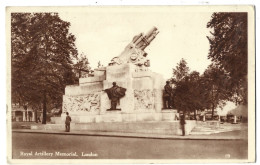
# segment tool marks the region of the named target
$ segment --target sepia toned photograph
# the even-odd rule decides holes
[[[8,131],[8,163],[118,163],[215,163],[220,162],[231,163],[255,162],[255,22],[253,6],[122,6],[113,7],[98,6],[94,7],[6,7],[6,20],[8,81],[7,127]]]

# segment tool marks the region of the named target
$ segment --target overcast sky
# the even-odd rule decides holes
[[[167,79],[172,76],[172,68],[175,68],[177,64],[183,58],[186,60],[191,70],[195,70],[201,73],[206,69],[210,62],[207,58],[209,47],[209,43],[206,37],[209,35],[209,31],[206,27],[207,22],[209,21],[212,14],[211,12],[199,12],[164,10],[159,10],[159,11],[135,9],[136,10],[84,10],[69,12],[60,12],[59,14],[62,19],[71,23],[70,32],[76,36],[76,45],[79,53],[84,52],[88,58],[92,68],[96,68],[99,60],[106,67],[112,58],[119,55],[124,49],[127,44],[130,43],[133,37],[141,32],[145,33],[154,26],[158,28],[159,33],[153,41],[145,50],[148,54],[151,66],[150,69],[155,72],[161,73]]]

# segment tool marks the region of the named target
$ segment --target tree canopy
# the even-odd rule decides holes
[[[33,105],[37,105],[42,104],[43,110],[43,123],[46,123],[46,113],[47,105],[62,104],[62,97],[64,93],[64,89],[66,85],[75,83],[75,75],[72,70],[73,59],[76,59],[77,55],[77,50],[75,46],[75,36],[69,33],[70,22],[62,21],[57,13],[11,13],[11,51],[12,97],[12,102],[18,102],[21,104],[26,103]]]
[[[227,73],[229,77],[229,82],[227,85],[231,92],[234,94],[235,98],[234,98],[237,103],[242,103],[247,104],[247,75],[248,53],[248,37],[247,39],[248,32],[247,25],[248,27],[247,18],[247,13],[213,13],[211,19],[206,26],[212,30],[211,34],[208,38],[210,44],[210,48],[208,58],[212,60],[212,62]]]
[[[174,107],[178,109],[179,110],[186,112],[192,112],[196,110],[203,110],[205,109],[204,98],[204,88],[205,87],[201,86],[201,80],[200,73],[196,71],[191,71],[193,72],[189,73],[189,68],[186,61],[182,58],[181,60],[177,65],[175,69],[173,69],[173,74],[172,81],[175,86],[173,90],[174,94]]]
[[[188,112],[194,112],[194,116],[196,111],[196,110],[200,110],[211,109],[212,111],[212,117],[217,106],[222,104],[226,101],[230,99],[232,95],[228,88],[229,78],[227,73],[222,70],[218,68],[218,66],[213,64],[209,65],[202,75],[197,71],[187,72],[190,70],[186,62],[183,58],[178,64],[174,70],[173,68],[173,76],[172,81],[175,86],[173,90],[174,92],[174,107],[181,111]]]
[[[185,59],[182,58],[178,64],[177,65],[175,69],[173,69],[173,78],[172,76],[171,80],[174,84],[180,81],[186,76],[187,76],[190,70],[188,66],[187,65],[187,61],[186,63]]]
[[[89,64],[90,64],[87,57],[84,53],[81,53],[79,57],[78,56],[76,64],[74,64],[74,69],[77,74],[78,79],[79,78],[86,77],[92,72],[91,68]]]
[[[188,112],[197,110],[212,109],[212,119],[217,106],[224,105],[224,101],[234,101],[238,104],[247,104],[247,67],[248,59],[247,22],[247,13],[214,13],[206,26],[211,29],[211,36],[208,36],[210,47],[208,57],[212,62],[204,72],[202,75],[195,71],[190,72],[189,68],[186,61],[182,59],[173,70],[173,76],[170,81],[175,85],[174,90],[174,107],[183,111]]]
[[[202,89],[204,94],[205,104],[207,109],[212,109],[212,117],[213,119],[214,111],[217,106],[221,105],[226,101],[230,100],[231,96],[232,98],[232,93],[230,92],[228,84],[229,84],[229,79],[228,75],[224,72],[224,70],[217,68],[219,67],[213,64],[212,64],[210,65],[209,65],[207,69],[206,69],[201,77],[201,84],[203,87]]]

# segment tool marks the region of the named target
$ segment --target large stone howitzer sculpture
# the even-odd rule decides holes
[[[159,32],[157,28],[155,27],[153,27],[145,36],[143,33],[139,33],[141,34],[135,36],[130,44],[128,44],[122,53],[118,56],[113,58],[109,64],[110,66],[113,65],[118,65],[128,63],[132,63],[139,66],[144,66],[148,67],[150,64],[149,65],[149,60],[146,58],[147,54],[144,50],[153,40]]]
[[[63,98],[63,112],[60,118],[52,118],[50,122],[57,124],[53,128],[65,129],[60,125],[64,123],[66,116],[65,112],[69,112],[72,118],[72,122],[71,129],[81,131],[97,131],[112,132],[165,134],[177,135],[181,132],[180,127],[180,122],[176,120],[178,116],[177,110],[168,109],[171,105],[172,90],[169,83],[163,88],[165,81],[162,75],[152,71],[148,68],[149,64],[146,58],[147,54],[144,50],[153,40],[158,33],[157,28],[153,28],[146,35],[140,34],[134,37],[133,39],[119,56],[113,58],[109,66],[98,68],[94,70],[94,77],[79,78],[79,85],[66,86]],[[186,134],[193,129],[196,124],[195,120],[190,123],[187,120],[186,129]],[[163,106],[163,97],[166,100],[164,108]],[[42,129],[50,129],[49,124],[47,126]]]

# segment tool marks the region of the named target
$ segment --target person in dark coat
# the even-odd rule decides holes
[[[67,114],[66,118],[65,123],[66,132],[70,132],[70,124],[72,120],[71,121],[71,117],[70,117],[68,112],[66,112],[66,116]]]
[[[185,115],[183,114],[182,116],[181,114],[180,121],[182,132],[182,136],[185,136],[185,126],[186,122],[185,119]]]
[[[107,89],[105,89],[105,93],[106,92],[108,96],[111,101],[111,108],[109,109],[114,110],[115,110],[117,105],[118,104],[121,97],[125,96],[126,89],[118,86],[115,81],[114,83],[113,81],[112,85],[114,85],[111,88]]]

